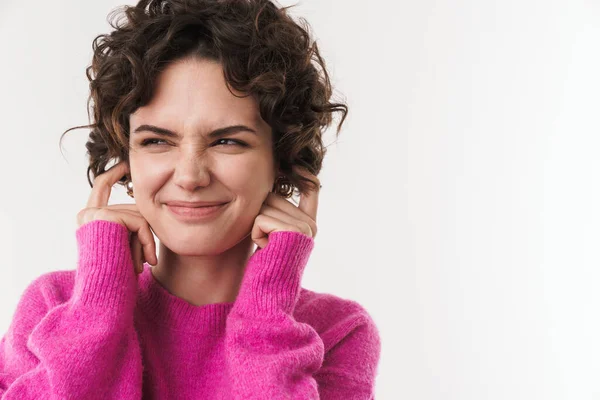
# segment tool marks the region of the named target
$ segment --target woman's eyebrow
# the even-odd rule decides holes
[[[245,131],[258,135],[258,133],[253,129],[247,126],[243,125],[232,125],[211,131],[208,135],[209,138],[213,138],[222,136],[238,132]],[[148,131],[153,132],[160,135],[170,137],[180,137],[177,133],[170,130],[152,125],[147,124],[143,124],[136,128],[133,133],[137,133],[143,131]]]

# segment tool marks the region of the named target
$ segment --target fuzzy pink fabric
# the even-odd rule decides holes
[[[55,399],[270,399],[373,399],[381,345],[379,333],[370,315],[357,302],[301,288],[301,278],[314,245],[313,239],[298,232],[276,232],[269,235],[269,243],[250,257],[236,301],[195,306],[171,294],[154,279],[149,264],[138,277],[134,272],[129,245],[129,232],[123,225],[107,221],[93,221],[81,226],[76,232],[79,253],[77,269],[48,272],[35,279],[22,294],[9,329],[0,341],[0,400]]]

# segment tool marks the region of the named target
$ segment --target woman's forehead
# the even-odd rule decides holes
[[[239,92],[228,86],[224,77],[221,65],[210,61],[191,60],[184,62],[180,61],[167,67],[157,78],[152,99],[147,106],[155,112],[155,108],[167,109],[171,108],[189,112],[193,110],[200,112],[204,111],[209,114],[220,113],[237,113],[250,115],[259,108],[253,96],[244,96]]]
[[[130,117],[130,126],[147,123],[176,125],[183,126],[187,125],[212,128],[235,124],[252,125],[258,129],[263,129],[265,123],[261,117],[256,99],[251,96],[240,97],[241,93],[232,89],[235,95],[228,89],[220,64],[210,61],[191,60],[174,63],[165,69],[157,78],[156,85],[153,96],[150,102],[144,106],[137,109]]]

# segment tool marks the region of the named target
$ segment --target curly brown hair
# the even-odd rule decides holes
[[[287,198],[291,197],[295,188],[305,194],[311,184],[315,189],[317,184],[293,171],[293,166],[298,165],[306,168],[315,175],[319,173],[327,149],[322,140],[322,133],[332,122],[332,114],[340,111],[342,116],[335,133],[337,138],[348,111],[347,104],[330,101],[332,90],[330,79],[316,43],[310,36],[308,22],[302,17],[297,24],[286,12],[289,7],[278,7],[269,0],[141,0],[134,6],[123,6],[109,13],[108,22],[115,31],[95,37],[92,46],[94,52],[92,64],[85,70],[91,89],[87,107],[91,124],[68,129],[63,135],[73,129],[92,128],[86,146],[89,157],[87,176],[89,184],[93,186],[90,173],[95,177],[104,172],[109,161],[129,160],[129,115],[150,102],[157,76],[170,63],[190,56],[217,61],[221,64],[227,84],[242,93],[253,96],[257,100],[261,117],[272,127],[274,159],[282,175],[275,181],[273,191]],[[125,176],[119,183],[125,184]]]

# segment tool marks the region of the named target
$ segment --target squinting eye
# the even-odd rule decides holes
[[[245,148],[246,144],[245,143],[237,140],[232,139],[228,139],[224,138],[222,139],[218,139],[216,143],[218,143],[224,141],[233,142],[235,146],[236,145],[244,146]]]
[[[149,138],[151,139],[146,139],[141,142],[141,145],[144,146],[154,145],[158,145],[161,144],[157,142],[167,143],[164,140],[155,138]],[[218,140],[214,143],[220,144],[220,142],[230,142],[234,144],[229,144],[226,146],[237,145],[245,147],[247,146],[245,143],[238,140],[230,139],[223,138]]]
[[[152,144],[156,144],[156,142],[163,142],[165,141],[161,139],[157,139],[153,138],[154,139],[146,139],[141,142],[141,145],[144,146],[150,145]]]

